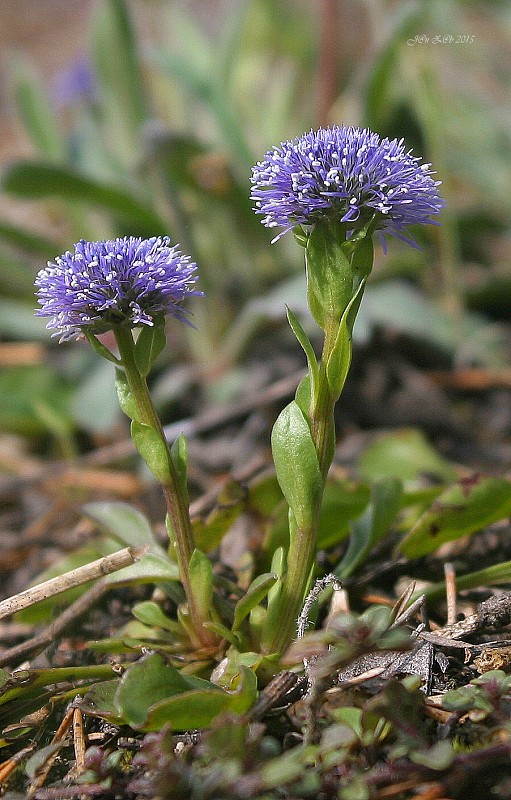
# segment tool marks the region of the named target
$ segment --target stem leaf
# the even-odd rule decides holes
[[[337,400],[342,391],[351,365],[352,349],[352,330],[356,314],[359,308],[365,286],[365,280],[363,280],[343,313],[339,327],[335,343],[329,356],[326,368],[328,384],[332,397]]]
[[[271,439],[272,449],[278,482],[289,506],[292,510],[299,528],[308,529],[312,526],[322,490],[322,479],[316,451],[307,420],[295,400],[283,409],[274,426]]]
[[[157,480],[164,485],[168,485],[172,482],[172,477],[169,466],[169,451],[166,443],[158,431],[147,425],[134,419],[131,424],[131,435],[134,443],[138,451]]]
[[[307,241],[306,252],[307,287],[309,306],[314,319],[324,331],[330,320],[341,318],[352,296],[353,280],[353,274],[350,262],[344,251],[343,226],[338,223],[334,225],[327,222],[321,222],[316,224]]]
[[[86,329],[88,328],[83,328],[82,332],[96,354],[105,359],[117,365],[121,363],[117,357],[91,332]]]
[[[116,369],[116,387],[120,408],[130,419],[141,422],[140,417],[135,399],[130,389],[125,373],[123,369]]]
[[[144,325],[141,330],[134,348],[134,352],[135,362],[143,378],[147,377],[157,358],[164,348],[166,343],[166,339],[164,321],[164,316],[155,318],[153,326]]]
[[[302,347],[306,355],[309,369],[312,402],[315,403],[315,399],[317,395],[317,386],[319,374],[318,362],[312,345],[299,320],[289,307],[286,307],[288,321],[296,338]]]

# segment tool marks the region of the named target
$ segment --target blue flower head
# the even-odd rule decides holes
[[[202,292],[192,290],[197,277],[195,264],[165,237],[155,237],[148,239],[126,237],[98,242],[89,242],[82,240],[75,245],[74,253],[66,252],[38,273],[35,282],[40,309],[36,312],[38,316],[50,317],[47,327],[61,333],[61,342],[79,336],[84,328],[95,334],[105,332],[118,325],[138,326],[152,325],[155,317],[166,314],[185,319],[185,311],[180,305],[187,294],[201,296]]]
[[[376,214],[376,229],[405,240],[413,245],[413,239],[402,235],[408,225],[432,223],[431,216],[439,213],[445,204],[437,189],[441,182],[433,180],[431,164],[421,164],[421,159],[406,151],[402,140],[380,139],[378,135],[367,129],[334,126],[307,133],[293,140],[287,141],[267,153],[265,159],[253,167],[251,197],[255,202],[255,212],[263,215],[263,224],[270,228],[283,228],[275,240],[296,226],[312,226],[326,217],[346,224],[348,232],[358,231]]]

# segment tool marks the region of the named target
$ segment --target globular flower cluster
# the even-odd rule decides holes
[[[119,324],[133,327],[153,324],[155,317],[168,314],[185,320],[185,313],[180,304],[187,295],[199,295],[203,293],[193,290],[196,279],[196,265],[164,236],[147,239],[125,237],[112,240],[89,242],[82,240],[75,245],[74,253],[68,251],[38,273],[35,284],[38,288],[37,295],[41,307],[37,312],[38,316],[50,317],[47,327],[61,333],[61,341],[77,337],[86,329],[95,334],[110,330]]]
[[[253,167],[251,197],[255,202],[255,211],[263,215],[263,224],[270,228],[284,228],[274,241],[296,226],[310,226],[325,218],[330,218],[346,224],[348,232],[358,230],[376,214],[376,229],[403,239],[413,244],[413,240],[402,235],[406,227],[413,224],[432,223],[431,215],[438,214],[445,204],[438,191],[439,181],[433,180],[431,166],[405,150],[403,140],[382,139],[371,130],[352,127],[331,126],[310,132],[280,145],[267,153],[265,159]]]

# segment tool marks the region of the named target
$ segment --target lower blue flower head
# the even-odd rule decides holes
[[[185,319],[185,311],[180,305],[187,295],[201,295],[203,292],[192,290],[197,278],[195,264],[165,237],[155,237],[148,239],[126,237],[108,241],[90,242],[82,240],[75,245],[74,253],[66,252],[38,273],[35,282],[40,309],[36,312],[38,316],[50,317],[47,327],[61,333],[61,342],[79,336],[85,328],[94,334],[106,332],[118,325],[133,327],[154,324],[154,318],[163,314]]]
[[[438,191],[439,181],[433,181],[431,164],[421,164],[421,159],[406,151],[402,140],[382,139],[370,130],[353,127],[334,126],[307,133],[293,140],[287,141],[267,153],[265,159],[253,167],[251,199],[255,200],[255,211],[263,216],[263,224],[270,228],[283,228],[275,240],[297,226],[312,226],[322,219],[329,218],[344,223],[349,232],[359,230],[376,214],[376,228],[414,244],[413,240],[402,235],[408,225],[434,222],[430,216],[438,214],[445,204]]]

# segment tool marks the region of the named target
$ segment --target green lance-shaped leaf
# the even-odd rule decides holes
[[[59,129],[57,118],[48,95],[39,76],[25,59],[14,55],[9,65],[14,85],[14,91],[18,112],[23,122],[25,129],[34,145],[42,155],[52,161],[63,161],[66,157],[66,145]]]
[[[309,420],[309,413],[311,406],[311,394],[312,396],[310,374],[306,374],[302,379],[298,385],[295,394],[295,401],[302,412],[306,420]]]
[[[362,279],[367,278],[371,271],[373,266],[374,256],[374,245],[371,233],[366,232],[366,235],[358,242],[354,248],[351,260],[352,271]]]
[[[240,627],[243,621],[250,613],[267,595],[270,590],[278,580],[278,576],[271,573],[265,573],[256,577],[249,586],[246,593],[236,604],[234,611],[234,620],[232,630],[235,631]]]
[[[165,323],[163,315],[154,319],[154,324],[151,326],[144,325],[141,330],[135,345],[134,353],[136,365],[142,377],[147,377],[157,358],[164,348],[166,343],[165,327]]]
[[[316,451],[308,424],[296,401],[292,401],[280,414],[273,428],[271,439],[273,455],[278,481],[286,500],[294,515],[299,528],[307,529],[312,526],[322,490],[322,479]]]
[[[105,359],[117,365],[121,363],[117,357],[92,333],[85,327],[81,330],[96,354]]]
[[[169,228],[149,204],[125,189],[96,180],[72,168],[38,161],[24,161],[13,164],[3,174],[1,184],[5,191],[16,196],[29,199],[45,198],[56,195],[63,199],[82,201],[106,210],[152,232],[152,235],[165,234]]]
[[[511,512],[511,481],[504,478],[487,477],[477,474],[463,479],[446,489],[421,516],[417,522],[399,545],[398,550],[410,558],[418,558],[435,550],[444,543],[478,531],[485,526],[509,516]]]
[[[158,545],[150,523],[146,516],[129,504],[118,502],[95,502],[84,505],[84,511],[88,516],[102,526],[106,533],[114,538],[123,545],[137,548],[144,546],[163,551]]]
[[[371,501],[365,512],[357,519],[352,522],[349,546],[335,573],[343,580],[349,577],[368,555],[377,542],[385,535],[399,512],[403,488],[402,482],[398,479],[388,478],[372,485]]]
[[[102,119],[104,127],[110,135],[111,144],[122,158],[136,158],[140,131],[146,116],[146,106],[143,85],[141,60],[138,53],[134,29],[126,0],[107,0],[98,5],[92,16],[91,25],[93,60],[98,79],[98,93],[102,108]]]
[[[308,239],[306,249],[307,288],[309,307],[314,318],[320,327],[324,330],[332,319],[340,319],[352,297],[353,285],[353,273],[350,261],[343,249],[343,226],[326,222],[319,222],[315,226]]]
[[[167,485],[171,482],[172,478],[169,465],[169,453],[168,448],[160,433],[150,426],[136,420],[133,420],[131,424],[131,435],[134,443],[138,451],[155,477],[162,484]]]
[[[365,286],[365,280],[360,283],[357,291],[346,308],[342,316],[334,346],[329,356],[326,369],[327,373],[327,379],[332,397],[336,399],[340,396],[350,368],[352,353],[352,331],[355,317],[359,307]]]
[[[135,618],[147,626],[157,628],[161,628],[172,633],[178,637],[181,632],[179,623],[175,620],[168,617],[157,603],[152,601],[144,601],[135,605],[132,609],[132,613]]]
[[[289,323],[296,338],[302,347],[306,355],[308,364],[310,383],[310,390],[314,404],[317,393],[317,388],[319,373],[318,362],[312,345],[299,320],[289,307],[286,307],[287,315]]]
[[[212,565],[207,556],[199,550],[195,548],[189,563],[189,575],[192,591],[200,618],[204,620],[210,619],[213,599],[213,572]]]

